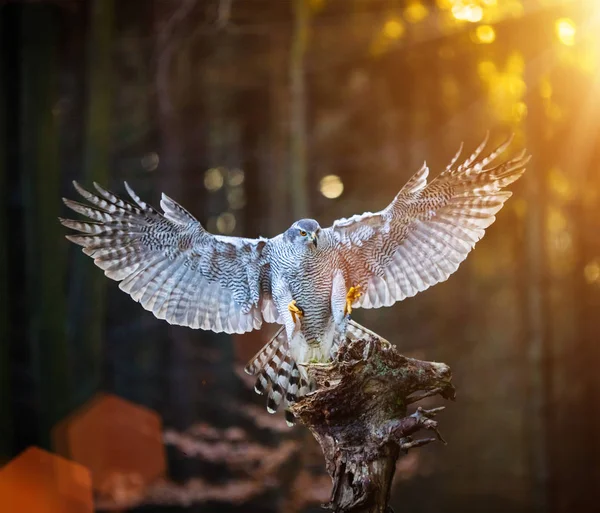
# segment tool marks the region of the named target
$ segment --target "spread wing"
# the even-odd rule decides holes
[[[133,202],[128,203],[95,183],[97,194],[92,194],[74,181],[75,188],[92,206],[65,199],[66,206],[92,220],[83,222],[60,218],[62,224],[81,233],[66,236],[70,241],[83,246],[83,252],[94,259],[95,264],[110,278],[120,282],[119,287],[159,318],[175,324],[227,333],[241,333],[260,328],[263,321],[274,322],[276,315],[270,293],[270,271],[264,239],[248,239],[211,235],[188,211],[163,194],[161,202],[163,214],[143,202],[125,182],[126,188]]]
[[[376,213],[367,213],[336,221],[328,230],[338,245],[351,285],[361,284],[363,292],[355,307],[374,308],[390,305],[447,279],[458,267],[494,220],[495,215],[512,193],[501,190],[522,176],[529,159],[524,152],[500,165],[493,162],[508,148],[511,139],[486,156],[482,155],[487,139],[461,164],[456,166],[462,147],[448,166],[437,178],[427,183],[428,168],[425,164],[409,181],[386,209]]]

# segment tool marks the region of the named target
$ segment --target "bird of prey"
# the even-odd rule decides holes
[[[267,409],[273,413],[281,403],[290,404],[311,390],[304,363],[329,361],[340,341],[350,334],[367,330],[349,319],[353,308],[387,307],[447,279],[459,267],[511,194],[503,189],[521,176],[529,159],[524,152],[500,164],[494,162],[508,147],[510,139],[490,153],[484,152],[488,138],[465,160],[458,164],[462,147],[442,173],[428,183],[428,167],[424,164],[384,210],[341,219],[324,229],[313,219],[296,220],[287,231],[274,237],[252,239],[210,234],[188,211],[163,193],[161,203],[162,213],[147,205],[124,183],[131,200],[125,201],[94,182],[96,195],[74,182],[75,189],[91,206],[64,199],[66,206],[91,220],[81,221],[61,219],[62,224],[81,233],[66,238],[79,245],[110,278],[119,282],[119,287],[160,319],[173,324],[227,333],[242,333],[259,329],[264,322],[280,324],[281,328],[247,365],[246,371],[257,376],[256,391],[268,394]]]

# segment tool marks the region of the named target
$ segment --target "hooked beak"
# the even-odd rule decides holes
[[[315,232],[311,233],[311,239],[314,246],[317,247],[317,237]]]

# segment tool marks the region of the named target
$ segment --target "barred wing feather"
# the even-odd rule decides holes
[[[128,203],[94,182],[98,194],[93,194],[74,182],[75,189],[91,206],[65,199],[66,206],[91,220],[87,221],[60,219],[62,224],[81,233],[66,236],[69,240],[82,246],[85,254],[93,258],[96,265],[102,269],[109,278],[120,282],[119,287],[160,319],[166,319],[169,323],[220,332],[241,333],[260,328],[263,321],[273,322],[269,266],[264,254],[265,240],[217,236],[208,233],[194,217],[176,202],[163,194],[161,202],[163,214],[145,203],[125,184],[132,201]]]
[[[445,170],[434,180],[427,184],[428,167],[424,165],[406,184],[389,206],[377,213],[368,213],[338,220],[329,229],[338,244],[351,285],[362,285],[363,293],[355,307],[374,308],[390,305],[447,279],[457,268],[474,246],[483,236],[486,228],[494,222],[496,215],[512,192],[501,190],[522,176],[529,159],[524,152],[501,164],[493,163],[510,145],[511,139],[484,157],[483,153],[488,138],[464,162],[456,167],[462,147]]]

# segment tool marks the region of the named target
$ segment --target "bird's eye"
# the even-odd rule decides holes
[[[306,236],[307,234],[307,232],[303,230],[300,230],[300,235],[302,236]]]

